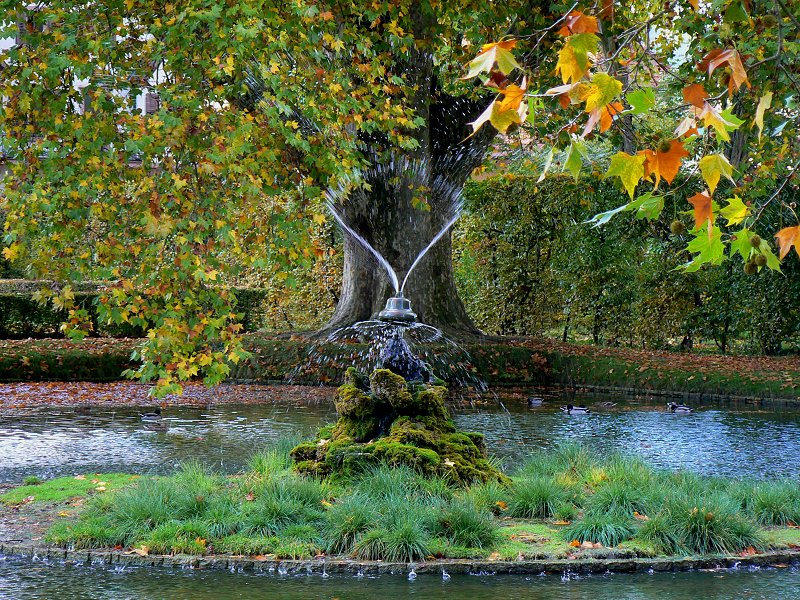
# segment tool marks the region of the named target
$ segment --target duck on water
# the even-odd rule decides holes
[[[666,406],[669,411],[675,413],[683,414],[687,414],[692,413],[693,409],[685,405],[680,404],[673,402],[669,402]]]
[[[573,406],[572,404],[568,404],[568,405],[560,407],[560,410],[570,415],[588,414],[591,412],[590,409],[584,406]]]

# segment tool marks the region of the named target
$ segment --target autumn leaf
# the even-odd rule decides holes
[[[703,119],[704,125],[708,127],[712,127],[716,130],[718,138],[722,141],[730,141],[730,136],[728,132],[735,130],[744,122],[739,119],[730,113],[725,111],[720,112],[714,106],[707,102],[705,102],[702,109],[693,106],[692,110],[696,117]],[[676,138],[680,136],[676,132]]]
[[[770,108],[773,95],[771,91],[768,91],[760,98],[757,107],[753,124],[758,127],[758,137],[761,138],[764,125],[763,122],[765,111]]]
[[[499,91],[503,98],[490,104],[484,112],[472,123],[473,133],[477,132],[488,120],[498,131],[505,133],[512,124],[520,124],[526,118],[528,106],[523,100],[526,91],[525,82],[523,78],[522,87],[512,84]]]
[[[649,149],[642,151],[647,159],[644,164],[645,172],[644,177],[649,179],[651,175],[655,175],[655,187],[657,190],[660,179],[662,178],[671,184],[678,172],[683,158],[689,156],[681,141],[674,139],[669,142],[669,146],[668,150],[664,152],[659,148],[654,151]]]
[[[590,55],[596,52],[600,41],[596,35],[589,33],[581,33],[568,38],[558,54],[558,61],[555,70],[556,75],[560,73],[563,83],[580,81],[586,74],[590,66]]]
[[[644,175],[644,167],[645,157],[642,155],[630,155],[621,151],[612,156],[610,166],[604,177],[618,176],[632,199],[633,199],[636,186]]]
[[[605,132],[610,128],[615,117],[623,112],[624,106],[619,102],[612,102],[599,111],[600,133]]]
[[[741,57],[737,50],[733,49],[714,49],[708,53],[698,64],[698,69],[702,71],[707,71],[708,75],[712,74],[716,68],[725,65],[729,66],[731,70],[731,76],[728,83],[729,93],[739,89],[741,85],[746,84],[748,88],[751,87],[747,74],[741,61]]]
[[[693,205],[696,228],[698,229],[707,224],[710,224],[713,218],[712,200],[710,195],[704,192],[698,192],[687,200]]]
[[[779,256],[780,260],[783,260],[793,246],[800,257],[800,225],[796,226],[786,227],[777,232],[775,235],[779,248]]]
[[[580,83],[570,92],[570,96],[575,100],[579,102],[586,102],[585,112],[590,113],[595,110],[601,109],[612,102],[619,94],[622,88],[622,82],[615,78],[605,73],[595,73],[592,77],[589,83]]]
[[[484,44],[478,56],[469,63],[469,70],[467,74],[463,79],[469,79],[474,77],[483,72],[491,72],[496,64],[498,69],[505,74],[509,74],[516,69],[521,68],[511,51],[515,46],[518,40],[506,40],[500,42]]]
[[[709,97],[709,95],[701,84],[697,84],[696,83],[685,87],[682,91],[685,102],[702,109],[706,103],[706,101]]]
[[[698,163],[699,168],[704,179],[709,187],[710,193],[712,196],[722,175],[735,184],[735,182],[732,177],[733,168],[726,157],[721,154],[705,155]]]
[[[746,219],[750,213],[750,208],[744,204],[739,196],[735,196],[728,199],[728,205],[720,210],[720,215],[727,220],[727,225],[737,225]]]
[[[575,34],[586,33],[594,34],[599,32],[599,28],[595,17],[588,16],[579,11],[573,10],[564,19],[566,24],[559,29],[558,34],[565,37]]]

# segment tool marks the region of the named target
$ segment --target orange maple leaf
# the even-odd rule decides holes
[[[497,110],[503,112],[511,110],[516,111],[518,110],[524,98],[526,90],[524,80],[523,82],[523,87],[520,87],[515,84],[512,84],[498,91],[505,97],[499,103]]]
[[[716,68],[727,64],[731,70],[731,76],[728,82],[729,93],[739,89],[745,83],[749,89],[751,86],[747,74],[742,63],[740,54],[734,49],[714,49],[708,53],[698,64],[698,70],[706,71],[710,76]]]
[[[707,223],[711,223],[713,217],[712,204],[712,197],[705,191],[698,193],[687,199],[694,207],[694,213],[696,228],[699,228]]]
[[[779,246],[779,256],[782,261],[793,245],[796,251],[800,256],[800,226],[794,226],[792,227],[785,227],[775,234],[775,237]]]
[[[565,18],[565,25],[559,29],[558,34],[565,37],[575,34],[582,33],[598,33],[599,29],[596,18],[588,16],[581,12],[573,10]]]
[[[709,95],[701,84],[692,84],[683,89],[683,97],[686,102],[702,109],[704,106],[705,102]]]
[[[613,102],[606,105],[600,112],[600,129],[601,133],[604,132],[610,128],[614,117],[620,114],[625,109],[621,102]]]
[[[644,165],[645,171],[645,178],[650,178],[651,174],[655,176],[655,186],[657,189],[660,179],[662,178],[671,184],[678,172],[683,158],[689,156],[681,141],[674,139],[670,141],[669,151],[663,152],[659,149],[654,151],[649,149],[642,151],[646,158]]]

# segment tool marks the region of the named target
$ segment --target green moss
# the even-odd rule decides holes
[[[483,435],[457,433],[444,404],[446,388],[415,383],[409,387],[402,377],[386,369],[378,369],[371,374],[369,393],[363,390],[363,381],[355,370],[349,370],[335,397],[335,403],[339,417],[335,425],[322,428],[316,440],[298,445],[291,454],[296,463],[295,470],[304,473],[337,478],[353,476],[380,462],[394,466],[405,465],[427,475],[440,475],[462,484],[474,481],[503,480],[504,476],[488,463]]]
[[[441,462],[441,458],[435,451],[395,441],[388,438],[383,438],[375,443],[372,452],[384,462],[392,466],[401,465],[408,465],[423,473],[430,474],[435,473]]]
[[[351,366],[346,371],[344,377],[344,384],[352,386],[366,392],[369,388],[370,383],[369,378],[366,374]]]

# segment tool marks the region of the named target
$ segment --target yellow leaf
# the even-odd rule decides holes
[[[516,44],[516,40],[508,40],[500,42],[484,44],[478,56],[469,63],[470,69],[464,79],[469,79],[476,76],[482,72],[491,72],[496,62],[500,71],[505,74],[509,74],[515,69],[520,69],[520,67],[511,51]]]
[[[698,164],[699,168],[704,179],[708,185],[712,197],[716,187],[722,175],[735,184],[732,176],[733,168],[726,157],[720,153],[703,157]]]
[[[9,261],[13,261],[20,255],[22,247],[19,243],[15,242],[2,250],[2,254],[5,259]]]
[[[768,91],[760,98],[756,110],[755,118],[753,123],[758,127],[758,135],[760,140],[764,126],[763,121],[765,111],[770,108],[773,95],[771,91]]]
[[[729,204],[720,210],[720,215],[726,219],[728,225],[735,225],[740,223],[748,217],[750,213],[750,208],[742,202],[741,198],[736,196],[728,199]]]
[[[630,155],[624,152],[619,152],[611,157],[611,163],[604,177],[618,176],[632,199],[633,199],[636,186],[644,175],[644,168],[645,156],[641,155]]]
[[[174,183],[176,189],[180,190],[185,187],[187,183],[181,176],[176,173],[171,173],[171,177]]]

